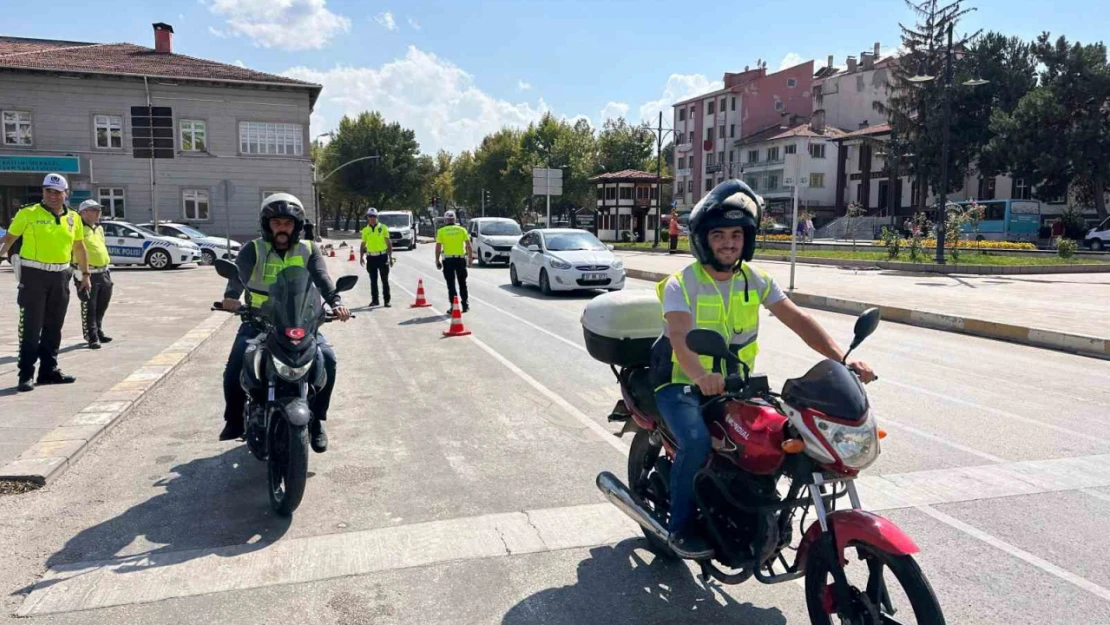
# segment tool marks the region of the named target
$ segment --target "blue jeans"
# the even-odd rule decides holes
[[[672,533],[683,530],[694,517],[695,505],[693,488],[695,475],[704,465],[711,450],[711,439],[697,399],[684,392],[685,385],[671,384],[657,390],[655,397],[657,406],[678,445],[670,475],[671,503],[669,529]]]

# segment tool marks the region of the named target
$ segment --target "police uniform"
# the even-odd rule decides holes
[[[380,222],[372,226],[368,225],[361,230],[361,238],[366,250],[367,259],[366,266],[370,277],[372,296],[371,305],[377,305],[379,301],[379,293],[378,286],[380,277],[384,302],[386,306],[390,305],[391,298],[389,282],[390,261],[389,250],[389,232],[387,227]]]
[[[436,242],[441,245],[443,253],[442,272],[447,285],[449,297],[451,301],[458,295],[464,309],[469,309],[467,284],[468,270],[468,263],[466,245],[470,238],[466,229],[456,224],[450,224],[442,227],[437,231]],[[458,284],[458,290],[456,291],[456,279]]]
[[[109,271],[110,257],[106,246],[104,230],[100,224],[93,226],[85,225],[85,243],[91,287],[88,293],[77,291],[81,300],[82,328],[83,336],[90,348],[96,349],[103,343],[111,342],[111,338],[105,335],[103,328],[103,320],[110,303],[113,290],[113,284]],[[80,271],[75,269],[75,279],[79,277]],[[81,208],[90,207],[88,203],[83,203]]]
[[[9,229],[10,234],[23,238],[20,253],[20,282],[17,300],[20,310],[19,334],[20,346],[18,370],[21,383],[33,377],[37,360],[40,381],[57,371],[57,356],[61,340],[61,334],[69,301],[70,266],[75,241],[84,241],[84,224],[76,212],[64,206],[61,214],[56,214],[41,203],[23,207],[16,215]]]

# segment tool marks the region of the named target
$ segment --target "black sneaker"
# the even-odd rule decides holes
[[[100,334],[98,338],[100,343],[108,343],[112,342],[113,338],[103,334]]]
[[[322,453],[326,451],[328,446],[328,439],[324,422],[317,419],[312,419],[309,424],[310,436],[310,444],[314,452],[318,453]]]
[[[88,349],[94,350],[98,350],[101,349],[101,344],[98,342],[91,342],[87,344]]]
[[[469,306],[468,302],[463,302],[461,306],[462,312],[466,313],[469,312]]]
[[[668,545],[680,558],[698,560],[706,559],[712,557],[713,551],[709,544],[693,530],[686,530],[671,536]]]
[[[372,300],[370,304],[369,303],[369,307],[376,307],[380,306],[380,304],[378,300]]]
[[[242,438],[244,433],[244,425],[241,419],[235,419],[230,421],[225,422],[225,425],[219,436],[219,440],[222,441],[236,440]]]
[[[391,303],[389,302],[385,302],[384,305],[385,308],[391,308]]]
[[[20,378],[19,382],[17,387],[19,392],[26,392],[33,391],[35,387],[34,383],[31,377],[24,378]]]
[[[75,377],[64,374],[58,369],[54,369],[53,371],[47,372],[40,372],[36,382],[39,385],[66,384],[70,384],[76,381]]]

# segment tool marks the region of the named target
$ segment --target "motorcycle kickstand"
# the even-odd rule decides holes
[[[695,576],[707,589],[710,586],[709,581],[712,577],[709,569],[708,562],[703,560],[698,562],[701,571]]]

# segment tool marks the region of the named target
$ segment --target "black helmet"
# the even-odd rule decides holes
[[[691,237],[691,249],[696,259],[701,263],[719,271],[738,271],[742,262],[751,260],[754,254],[756,237],[762,210],[762,200],[742,180],[730,179],[719,184],[696,205],[691,214],[689,222]],[[725,227],[742,227],[744,231],[744,244],[740,263],[732,267],[723,266],[716,258],[709,244],[708,238],[711,230]]]
[[[265,198],[262,203],[259,220],[263,238],[267,242],[273,243],[273,235],[269,225],[271,219],[277,217],[293,219],[295,223],[294,230],[290,238],[290,247],[300,241],[305,222],[305,213],[301,203],[295,196],[287,193],[276,193]]]

